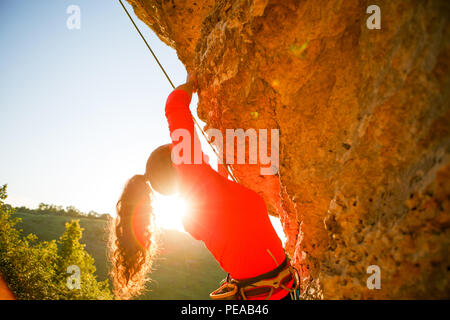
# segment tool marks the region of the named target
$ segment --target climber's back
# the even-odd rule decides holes
[[[239,184],[229,180],[219,174],[206,164],[201,165],[185,166],[179,169],[181,193],[188,203],[189,210],[183,221],[185,229],[198,240],[202,240],[223,268],[229,272],[233,278],[239,279],[250,278],[272,270],[282,263],[285,257],[283,246],[270,221],[265,203],[262,197],[255,192]]]

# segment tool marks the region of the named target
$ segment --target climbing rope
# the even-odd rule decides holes
[[[154,58],[162,71],[166,77],[173,89],[175,89],[175,87],[170,78],[163,67],[159,61],[157,57],[144,37],[136,24],[121,0],[119,0],[120,4],[134,26],[136,30],[144,42]],[[220,160],[221,158],[217,151],[214,147],[211,142],[208,138],[205,133],[200,126],[197,121],[193,116],[192,118],[193,120],[198,129],[201,133],[208,143],[208,144],[213,151]],[[231,171],[228,164],[225,162],[223,164],[226,170],[229,175],[233,180],[233,181],[237,182],[237,180]]]

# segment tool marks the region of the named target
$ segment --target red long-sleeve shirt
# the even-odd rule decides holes
[[[242,279],[254,277],[270,271],[277,268],[274,257],[279,265],[285,258],[283,246],[270,221],[264,200],[256,192],[223,177],[204,162],[196,165],[193,161],[195,152],[201,152],[200,144],[189,107],[191,96],[183,90],[178,89],[173,91],[169,96],[166,103],[165,112],[171,134],[173,147],[182,142],[181,139],[174,139],[173,134],[176,129],[185,129],[190,133],[191,159],[191,164],[181,164],[175,165],[179,174],[181,187],[180,194],[187,200],[188,212],[183,220],[185,230],[198,240],[202,240],[224,270],[229,273],[235,279]],[[282,290],[279,294],[273,296],[272,299],[278,299],[286,295],[287,291]],[[194,146],[198,146],[198,150],[194,150]]]

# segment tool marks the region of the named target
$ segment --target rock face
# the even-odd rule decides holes
[[[234,165],[233,170],[241,183],[261,193],[265,199],[271,214],[280,217],[288,239],[286,250],[302,274],[303,298],[347,299],[416,298],[450,298],[450,163],[449,52],[450,36],[448,18],[450,10],[449,1],[375,1],[381,11],[381,29],[368,29],[365,22],[372,14],[366,12],[370,1],[268,0],[190,0],[129,0],[137,14],[165,43],[174,48],[188,71],[197,70],[200,88],[198,114],[210,128],[280,129],[280,169],[276,176],[261,176],[258,165]],[[372,265],[380,267],[381,288],[370,290],[367,286],[367,268]]]

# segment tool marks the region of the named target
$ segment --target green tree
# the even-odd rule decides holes
[[[66,285],[66,292],[65,296],[71,299],[110,299],[111,295],[108,288],[108,280],[101,282],[97,282],[95,274],[96,269],[94,259],[85,250],[85,245],[80,243],[83,229],[79,226],[79,220],[73,220],[69,223],[65,223],[66,230],[62,236],[58,239],[58,274],[62,276],[60,280]],[[67,271],[70,266],[76,266],[80,271],[80,289],[75,289],[71,290],[67,288]]]
[[[77,220],[67,223],[65,232],[58,241],[37,241],[37,237],[32,234],[22,238],[22,230],[15,228],[21,219],[11,217],[15,210],[3,202],[7,197],[7,188],[5,184],[0,189],[0,272],[14,294],[19,299],[112,299],[107,280],[100,282],[96,281],[94,260],[85,250],[83,245],[79,242],[82,236],[82,231]],[[69,289],[67,282],[68,277],[67,268],[74,265],[80,269],[80,289]]]

